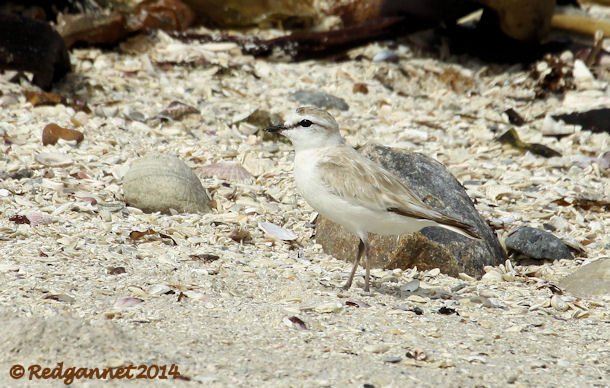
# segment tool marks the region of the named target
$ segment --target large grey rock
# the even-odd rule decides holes
[[[573,255],[567,246],[558,238],[546,231],[530,227],[521,227],[509,235],[505,242],[507,250],[515,252],[528,258],[534,259],[545,260],[573,259]]]
[[[446,214],[456,217],[473,225],[484,238],[478,242],[445,229],[436,227],[425,228],[415,234],[395,236],[386,236],[370,235],[372,266],[380,268],[409,268],[415,266],[423,270],[438,268],[444,273],[455,276],[462,271],[476,277],[482,275],[484,266],[497,265],[505,261],[506,256],[495,234],[479,215],[463,187],[442,164],[421,154],[387,147],[368,145],[361,152],[399,177],[426,203]],[[323,247],[326,252],[338,258],[352,262],[357,252],[358,238],[340,226],[322,217],[318,218],[316,239]]]
[[[210,211],[210,198],[208,193],[192,170],[180,159],[174,156],[153,154],[134,161],[123,180],[123,189],[126,203],[131,206],[136,207],[146,212],[156,212],[169,213],[171,208],[181,213],[198,213]]]
[[[584,298],[599,295],[610,295],[610,258],[603,258],[597,260],[582,267],[572,274],[567,276],[560,281],[559,285],[571,294],[578,297]]]

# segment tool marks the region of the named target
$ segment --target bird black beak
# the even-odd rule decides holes
[[[283,125],[275,125],[265,129],[265,131],[272,133],[281,133],[282,130],[288,129]]]

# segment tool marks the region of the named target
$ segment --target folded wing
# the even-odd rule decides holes
[[[397,177],[349,147],[338,147],[320,160],[317,167],[322,179],[332,193],[351,202],[375,211],[384,211],[407,217],[434,221],[442,226],[446,226],[458,229],[457,232],[476,239],[481,238],[476,229],[471,225],[441,213],[426,204],[411,190],[400,181]]]

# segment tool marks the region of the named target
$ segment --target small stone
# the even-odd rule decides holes
[[[428,303],[428,298],[425,298],[418,295],[411,295],[407,297],[407,300],[413,302],[423,304]]]
[[[341,98],[322,92],[307,90],[300,90],[290,95],[291,99],[298,102],[303,105],[311,105],[325,109],[336,109],[342,111],[347,111],[349,108],[348,104]]]
[[[384,49],[375,54],[372,60],[374,62],[390,62],[395,63],[399,61],[399,57],[394,51],[390,50]]]
[[[582,267],[572,274],[567,276],[560,281],[559,285],[572,295],[583,298],[599,295],[610,295],[610,258],[603,258],[597,260]]]
[[[397,356],[387,356],[383,358],[383,362],[386,363],[399,363],[402,359],[401,357]]]
[[[508,250],[532,259],[548,260],[573,259],[573,256],[569,249],[561,240],[550,233],[539,229],[528,227],[521,227],[511,234],[506,240],[506,246]]]
[[[375,353],[377,354],[384,353],[390,349],[390,346],[386,344],[373,344],[371,345],[365,345],[363,348],[364,351],[371,353]]]

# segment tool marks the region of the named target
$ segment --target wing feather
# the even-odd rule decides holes
[[[328,188],[334,194],[360,206],[376,211],[384,211],[412,218],[430,220],[445,225],[456,227],[472,237],[481,238],[473,226],[441,213],[426,204],[410,189],[401,182],[395,175],[361,155],[349,146],[340,146],[320,159],[317,165],[322,180]]]

